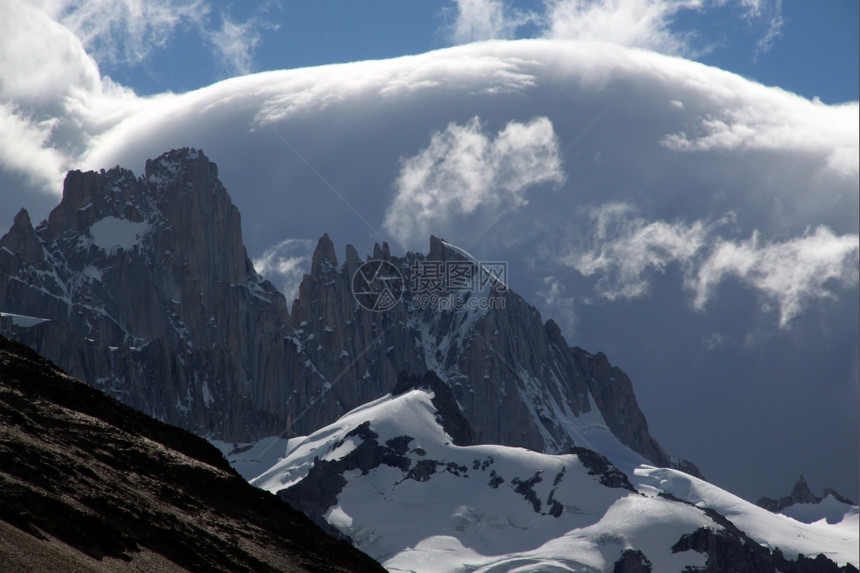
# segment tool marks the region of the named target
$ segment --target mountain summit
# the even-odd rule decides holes
[[[6,319],[4,331],[34,348],[66,370],[145,413],[203,435],[230,443],[252,441],[267,436],[308,434],[354,408],[391,392],[401,371],[420,375],[432,370],[449,388],[480,443],[496,443],[558,454],[579,446],[599,450],[600,432],[609,433],[654,465],[680,468],[698,476],[694,465],[670,457],[650,434],[629,378],[602,354],[570,347],[553,320],[544,321],[537,309],[508,288],[504,264],[473,261],[441,238],[431,237],[428,254],[392,255],[388,244],[377,245],[364,262],[349,244],[341,264],[332,241],[326,234],[319,241],[289,314],[284,297],[255,271],[243,246],[240,216],[218,176],[217,167],[200,151],[186,147],[147,161],[142,177],[118,166],[104,172],[69,172],[60,204],[35,229],[24,210],[16,216],[9,232],[0,241],[0,311],[49,320],[37,325]],[[370,283],[388,280],[379,294]],[[362,298],[377,296],[375,308]]]
[[[0,304],[5,312],[51,319],[36,329],[21,329],[11,333],[68,371],[147,414],[198,433],[248,439],[278,430],[274,404],[266,404],[265,388],[286,388],[284,362],[283,338],[286,316],[285,298],[255,272],[243,246],[240,216],[217,176],[217,166],[195,149],[181,149],[148,161],[141,178],[121,167],[99,172],[70,171],[65,180],[62,201],[34,230],[25,210],[18,214],[9,233],[0,240]]]

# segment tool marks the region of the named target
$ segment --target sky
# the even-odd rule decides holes
[[[24,206],[38,222],[57,204],[65,171],[122,165],[140,174],[146,159],[178,146],[197,146],[219,165],[221,178],[242,213],[244,238],[257,268],[292,296],[318,237],[328,231],[341,254],[346,242],[369,254],[375,241],[388,241],[395,253],[427,249],[431,232],[486,260],[506,260],[510,285],[561,326],[569,344],[604,353],[630,375],[653,434],[670,453],[692,459],[712,481],[751,500],[786,495],[801,472],[817,492],[829,486],[857,500],[860,353],[858,349],[858,3],[854,1],[704,0],[398,1],[339,2],[178,0],[0,0],[0,136],[0,227]]]

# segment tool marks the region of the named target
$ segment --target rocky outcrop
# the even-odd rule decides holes
[[[312,467],[305,478],[296,485],[278,492],[278,496],[284,501],[301,511],[327,532],[338,536],[337,530],[331,527],[324,517],[327,510],[338,502],[338,496],[347,483],[344,473],[356,470],[363,475],[382,465],[407,471],[412,461],[404,455],[412,438],[405,435],[401,440],[394,439],[389,440],[383,445],[378,443],[379,435],[371,429],[369,422],[364,422],[345,436],[360,442],[356,447],[342,458],[333,460],[321,460],[315,456]],[[343,446],[342,442],[336,445],[334,449]]]
[[[0,566],[1,571],[240,571],[244,572],[305,571],[384,571],[376,562],[347,544],[323,533],[303,515],[246,482],[231,469],[218,450],[199,437],[157,421],[68,376],[24,346],[0,337]]]
[[[638,405],[630,378],[620,369],[611,365],[606,355],[601,352],[594,354],[575,346],[572,351],[576,366],[582,374],[595,401],[610,429],[622,442],[658,465],[677,469],[698,477],[703,477],[693,462],[668,456],[654,437],[650,435],[646,418]]]
[[[826,488],[823,493],[823,496],[819,497],[812,492],[805,478],[801,475],[793,487],[790,495],[777,499],[766,497],[761,498],[755,503],[759,506],[772,512],[777,513],[796,504],[816,504],[820,502],[829,495],[834,497],[839,502],[850,505],[855,505],[852,501],[842,496],[830,488]]]
[[[628,476],[611,464],[607,458],[597,452],[585,448],[573,447],[569,453],[575,454],[588,470],[589,475],[599,476],[601,485],[612,488],[622,488],[633,492],[637,491],[630,482]]]
[[[857,573],[857,568],[850,564],[839,566],[823,554],[818,554],[814,559],[801,554],[795,559],[787,559],[778,548],[772,551],[756,542],[738,530],[732,531],[716,531],[710,528],[703,527],[690,534],[684,534],[672,548],[673,552],[692,550],[706,555],[706,567],[695,570],[704,573],[722,573],[728,571],[741,573]]]
[[[31,346],[74,375],[146,413],[201,434],[230,439],[251,439],[283,430],[284,421],[277,413],[288,391],[285,346],[287,313],[284,297],[255,272],[243,246],[240,215],[217,177],[217,168],[199,151],[183,148],[147,162],[143,177],[118,167],[103,172],[70,172],[66,178],[62,201],[35,230],[24,210],[16,216],[11,231],[0,240],[0,304],[3,311],[51,319],[38,327],[16,329],[9,334]]]
[[[740,573],[857,573],[857,568],[849,563],[840,566],[823,554],[819,554],[813,559],[799,553],[796,559],[787,559],[779,548],[770,549],[765,545],[758,543],[723,515],[712,508],[696,506],[721,528],[701,527],[691,533],[684,534],[672,547],[672,553],[692,550],[704,554],[706,558],[706,567],[696,570],[705,573],[721,573],[725,571]],[[690,505],[694,505],[670,494],[660,493],[660,497]]]
[[[612,573],[652,573],[652,565],[649,559],[643,554],[641,550],[627,549],[622,552],[618,560],[614,564]]]

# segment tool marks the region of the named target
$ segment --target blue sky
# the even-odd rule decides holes
[[[0,213],[7,225],[23,205],[38,222],[56,205],[66,170],[124,166],[139,173],[146,159],[183,145],[202,148],[215,163],[242,216],[245,242],[259,269],[289,295],[309,265],[309,248],[327,231],[341,254],[347,242],[365,254],[382,237],[397,251],[426,250],[430,232],[463,246],[484,260],[508,260],[511,286],[561,326],[569,343],[606,354],[631,377],[653,433],[671,454],[692,458],[713,481],[749,498],[783,495],[802,472],[818,492],[826,486],[857,496],[860,271],[858,47],[857,0],[814,2],[767,0],[555,0],[545,3],[462,0],[455,2],[143,0],[3,0],[9,7],[0,25]],[[488,38],[543,40],[473,44]],[[479,142],[486,151],[476,154],[468,142]],[[306,67],[373,59],[342,66]]]
[[[696,60],[811,98],[816,96],[830,104],[858,99],[858,3],[854,0],[828,0],[822,3],[794,0],[781,4],[763,5],[761,17],[743,14],[743,8],[731,3],[707,9],[681,10],[671,18],[670,29],[692,34],[690,55]],[[213,1],[205,24],[213,28],[223,24],[223,14],[238,23],[249,23],[259,39],[251,50],[250,72],[276,70],[417,54],[453,44],[449,28],[458,13],[454,2],[381,0],[324,0],[313,2],[296,0],[229,2]],[[195,89],[243,71],[219,61],[197,28],[179,24],[162,49],[155,49],[142,60],[102,61],[103,72],[142,95],[169,90],[179,92]],[[509,10],[541,10],[541,2],[506,2]],[[782,22],[767,49],[758,45],[765,39],[775,18]],[[538,35],[534,25],[525,25],[514,33],[519,38]]]

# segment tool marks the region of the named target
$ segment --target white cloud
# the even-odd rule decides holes
[[[842,176],[857,177],[860,166],[860,150],[857,126],[860,122],[860,107],[856,102],[838,105],[826,105],[819,101],[810,101],[797,95],[785,93],[778,107],[773,107],[773,89],[762,86],[747,85],[752,95],[759,91],[761,97],[748,98],[740,106],[737,94],[721,98],[725,103],[719,116],[709,113],[695,119],[689,134],[685,131],[669,134],[663,138],[661,143],[671,149],[684,152],[698,152],[716,150],[777,150],[786,151],[791,150],[819,155],[825,159],[827,169]]]
[[[40,190],[59,191],[58,185],[67,169],[77,167],[76,163],[91,143],[91,136],[112,126],[143,105],[132,92],[101,77],[96,63],[86,52],[80,40],[65,27],[55,22],[43,12],[19,0],[11,0],[4,5],[4,18],[0,20],[0,138],[0,164],[35,184]]]
[[[568,335],[574,332],[576,323],[576,310],[574,297],[567,294],[567,288],[561,280],[554,276],[548,276],[543,279],[545,289],[535,291],[546,307],[551,313],[551,317],[560,324],[563,331]]]
[[[450,27],[450,35],[453,42],[458,44],[493,39],[514,39],[517,29],[537,20],[538,16],[534,12],[528,11],[513,10],[505,4],[503,0],[455,0],[457,7],[457,17]]]
[[[699,309],[704,308],[718,284],[727,277],[735,277],[761,292],[767,300],[775,302],[779,306],[780,326],[785,326],[813,300],[819,298],[835,298],[833,286],[848,287],[858,284],[858,253],[860,249],[860,236],[849,234],[838,236],[825,227],[818,227],[811,233],[782,242],[764,243],[755,232],[748,241],[734,242],[719,239],[689,282],[696,294],[694,304]]]
[[[50,18],[69,30],[81,43],[91,57],[102,65],[119,65],[131,67],[147,59],[156,51],[165,49],[180,29],[191,30],[207,43],[220,66],[230,74],[246,74],[252,71],[254,54],[262,39],[262,30],[278,28],[260,16],[269,9],[269,2],[261,3],[254,15],[243,21],[237,21],[224,10],[216,12],[209,0],[39,0],[34,4]]]
[[[254,52],[261,40],[261,35],[258,22],[252,20],[248,20],[242,23],[233,22],[227,15],[222,15],[222,25],[221,29],[211,33],[208,37],[215,47],[222,63],[227,69],[234,73],[245,74],[251,72]]]
[[[686,11],[703,12],[716,10],[730,4],[742,14],[748,24],[764,27],[755,47],[755,57],[769,51],[783,31],[782,0],[617,0],[544,0],[543,11],[526,11],[514,9],[502,0],[455,0],[457,4],[457,16],[450,30],[451,40],[456,43],[493,39],[514,39],[520,29],[528,29],[532,34],[553,39],[600,41],[630,47],[644,48],[668,54],[689,55],[710,51],[711,47],[697,47],[698,34],[694,31],[681,29],[677,26],[677,16]]]
[[[288,305],[297,297],[299,286],[305,273],[309,271],[314,242],[309,240],[299,239],[286,239],[265,250],[260,257],[254,259],[253,264],[258,273],[278,286],[281,292],[286,298]]]
[[[0,167],[22,174],[35,188],[43,189],[58,188],[65,162],[61,153],[46,144],[51,136],[51,132],[57,123],[57,119],[34,120],[21,113],[11,104],[0,105]]]
[[[714,350],[723,346],[727,341],[725,336],[717,332],[712,332],[703,337],[701,344],[702,347],[708,350]]]
[[[585,276],[600,276],[596,288],[598,295],[608,300],[638,298],[649,293],[652,274],[664,272],[669,264],[675,263],[688,264],[705,245],[709,227],[699,220],[690,225],[680,222],[670,223],[662,221],[648,222],[632,215],[634,207],[624,204],[608,204],[589,213],[594,225],[590,248],[582,252],[575,252],[564,258],[564,262]]]
[[[396,181],[396,196],[386,212],[384,227],[404,245],[414,244],[416,239],[422,244],[430,233],[439,233],[439,228],[448,225],[455,215],[472,215],[479,207],[493,211],[520,207],[526,203],[525,192],[535,185],[546,183],[561,184],[564,180],[556,135],[551,122],[543,116],[526,123],[511,121],[494,138],[485,134],[478,117],[463,125],[452,123],[443,131],[432,134],[429,146],[415,156],[401,160],[401,169]]]
[[[671,26],[674,16],[682,10],[701,9],[704,5],[703,0],[607,0],[603,1],[583,0],[552,0],[548,2],[546,35],[551,38],[605,41],[626,46],[646,48],[670,54],[687,53],[690,49],[689,34],[672,30]]]
[[[122,62],[138,62],[146,58],[155,49],[164,48],[179,26],[186,25],[202,29],[210,8],[205,0],[42,0],[36,3],[51,17],[66,27],[79,38],[89,53],[102,63],[111,64]]]
[[[575,249],[562,260],[584,276],[598,276],[595,288],[597,295],[607,300],[640,298],[649,294],[655,274],[665,272],[669,265],[677,264],[683,272],[685,286],[694,292],[693,306],[702,311],[716,294],[717,286],[731,276],[758,292],[767,308],[774,304],[779,308],[779,326],[785,327],[816,299],[836,298],[836,288],[848,288],[858,284],[860,237],[856,234],[836,235],[826,227],[817,227],[814,232],[780,242],[764,242],[756,231],[748,241],[729,240],[716,235],[716,230],[734,219],[732,215],[710,224],[699,220],[692,223],[657,221],[649,222],[634,215],[635,210],[628,205],[610,204],[591,211],[593,226],[590,245],[585,249]]]
[[[745,12],[747,19],[756,22],[763,22],[765,29],[761,37],[757,40],[755,50],[755,58],[771,50],[776,40],[782,35],[782,30],[785,22],[782,16],[782,0],[741,0],[741,5]]]

